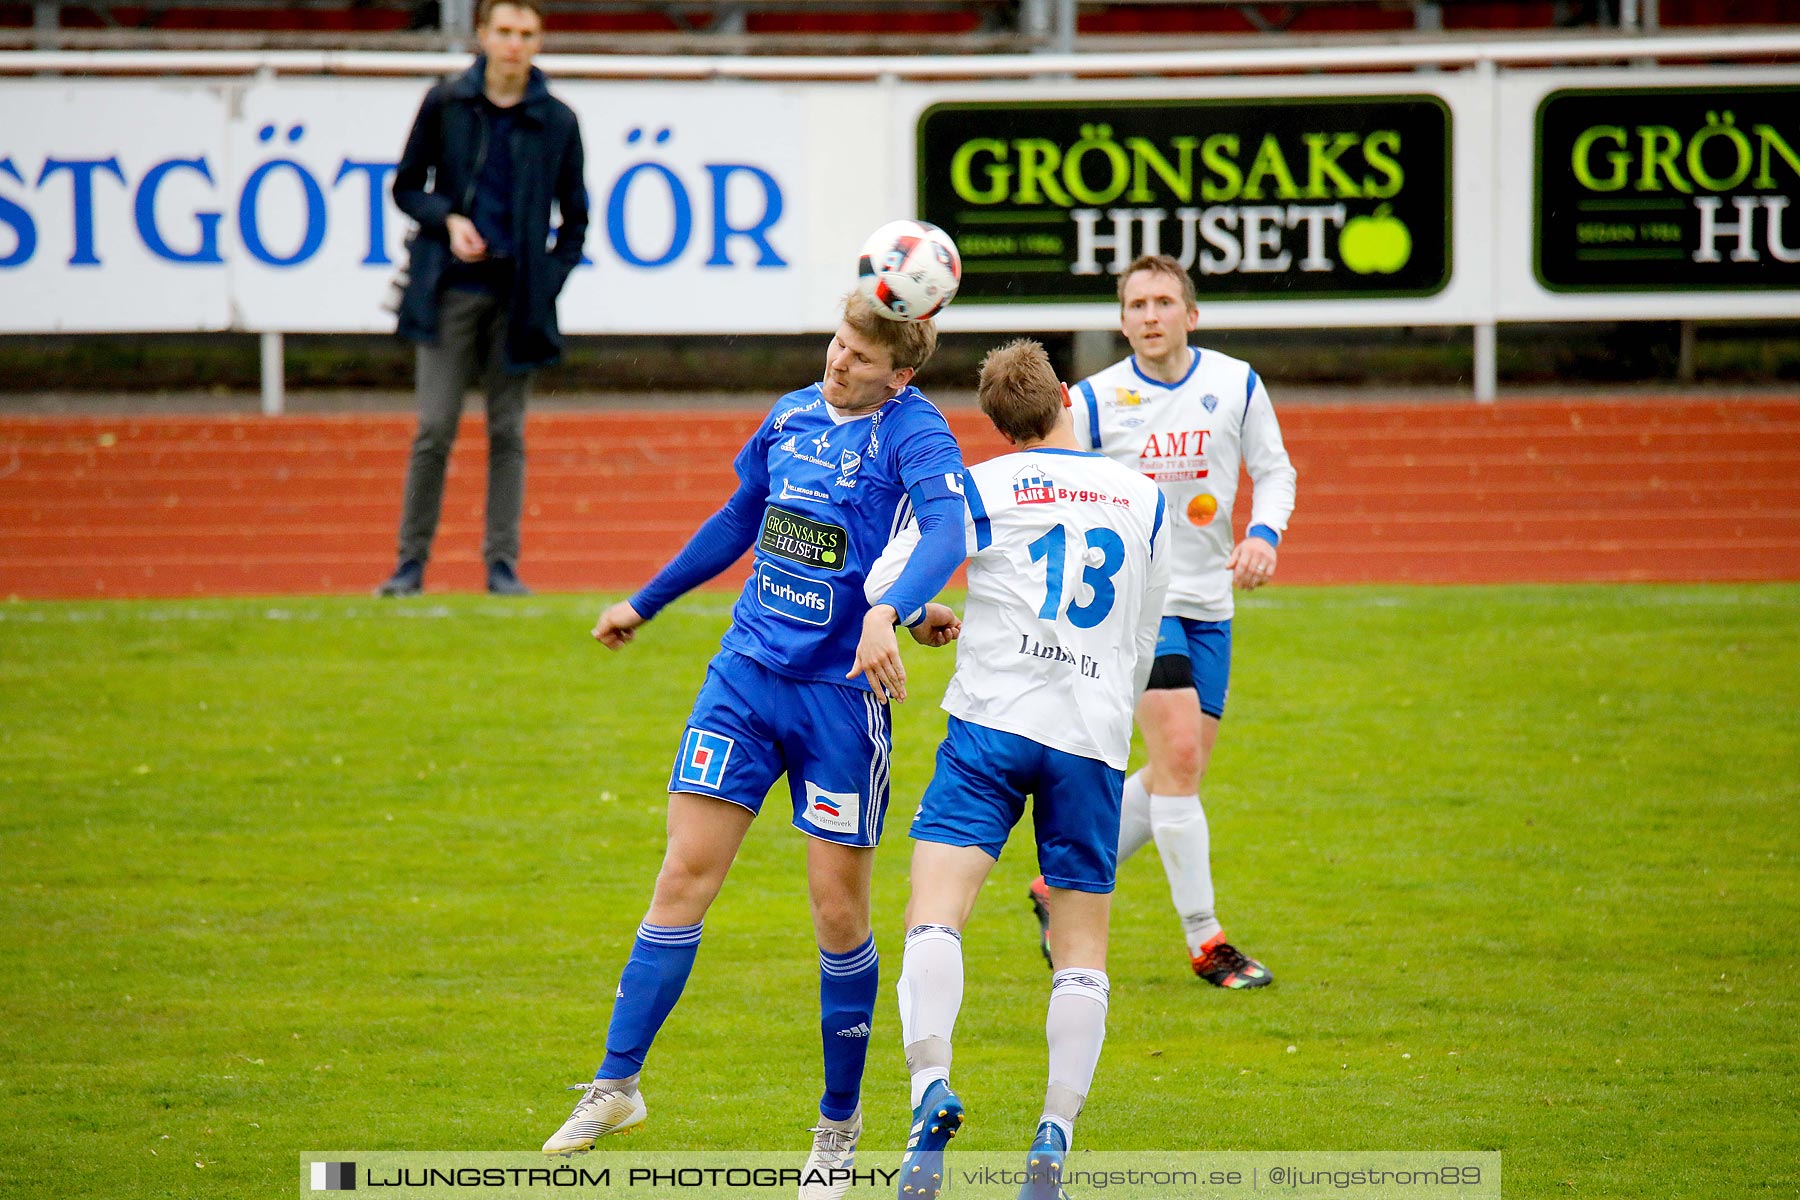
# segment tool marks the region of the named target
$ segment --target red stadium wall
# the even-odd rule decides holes
[[[1281,556],[1284,583],[1800,580],[1800,396],[1750,401],[1647,400],[1433,405],[1286,406],[1283,428],[1300,476],[1299,505]],[[0,418],[0,597],[49,598],[366,592],[389,571],[412,419],[401,415],[276,418]],[[616,411],[531,417],[523,576],[542,591],[624,590],[644,580],[733,487],[728,462],[759,413]],[[468,421],[456,447],[430,589],[478,589],[485,444],[479,421]],[[951,421],[970,458],[981,459],[1003,448],[978,413],[961,411]]]

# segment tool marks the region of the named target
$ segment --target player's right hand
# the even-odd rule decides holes
[[[451,251],[458,260],[469,263],[478,262],[486,257],[486,245],[471,219],[453,213],[446,220]]]
[[[920,622],[909,628],[909,633],[918,644],[930,647],[940,647],[959,639],[961,625],[960,618],[947,606],[933,602],[926,605],[924,618]]]
[[[906,700],[905,671],[894,629],[896,614],[892,606],[878,603],[864,618],[863,629],[847,679],[864,675],[878,703]]]
[[[636,629],[644,623],[645,618],[638,614],[628,601],[621,601],[602,611],[592,632],[593,638],[612,650],[620,649],[634,638]]]

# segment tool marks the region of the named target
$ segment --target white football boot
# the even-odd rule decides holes
[[[798,1200],[842,1200],[850,1186],[857,1142],[864,1127],[860,1107],[845,1121],[832,1121],[821,1116],[818,1125],[812,1128],[814,1143],[802,1173],[802,1181],[798,1190]]]
[[[544,1154],[567,1154],[591,1149],[596,1139],[609,1134],[630,1131],[643,1124],[648,1114],[642,1092],[620,1090],[614,1082],[591,1081],[570,1086],[569,1090],[581,1090],[583,1094],[566,1121],[542,1146]]]

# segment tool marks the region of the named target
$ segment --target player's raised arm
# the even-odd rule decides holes
[[[629,600],[614,605],[603,612],[592,633],[596,640],[612,649],[619,649],[634,637],[636,628],[654,617],[667,604],[729,567],[753,544],[764,507],[767,482],[759,484],[745,480],[721,508],[700,526],[681,551]]]
[[[923,572],[914,560],[920,555],[926,529],[931,527],[936,544],[927,547],[934,557],[948,561],[950,571],[976,549],[974,520],[963,498],[967,488],[974,486],[966,472],[943,476],[942,488],[934,488],[888,544],[865,579],[865,594],[871,604],[888,603],[920,644],[938,647],[956,639],[961,625],[948,606],[928,602],[902,610],[911,589],[903,586],[919,574],[943,575],[944,562],[936,562]],[[952,508],[961,512],[960,550],[952,552],[954,529]],[[940,522],[949,528],[932,528]]]

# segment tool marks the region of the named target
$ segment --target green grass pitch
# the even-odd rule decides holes
[[[612,990],[660,858],[664,783],[685,712],[729,611],[727,595],[684,600],[616,656],[586,637],[600,598],[226,601],[0,605],[0,1195],[291,1196],[301,1149],[534,1150],[599,1058]],[[1241,604],[1230,714],[1206,789],[1222,915],[1234,940],[1269,963],[1279,982],[1266,992],[1223,994],[1191,978],[1154,853],[1127,863],[1115,907],[1109,1037],[1077,1143],[1107,1150],[1502,1150],[1509,1197],[1794,1196],[1800,1171],[1800,586],[1275,589]],[[709,924],[694,978],[646,1069],[651,1122],[631,1148],[803,1150],[817,1095],[816,963],[800,872],[802,844],[780,796],[757,824]],[[1046,980],[1025,898],[1030,846],[1015,836],[965,935],[970,983],[957,1035],[957,1080],[972,1115],[959,1149],[1022,1149],[1042,1098]],[[894,803],[876,876],[876,926],[885,961],[867,1089],[868,1147],[897,1149],[908,1117],[894,1003],[911,810],[928,777],[951,655],[909,648],[913,697],[897,714]]]

